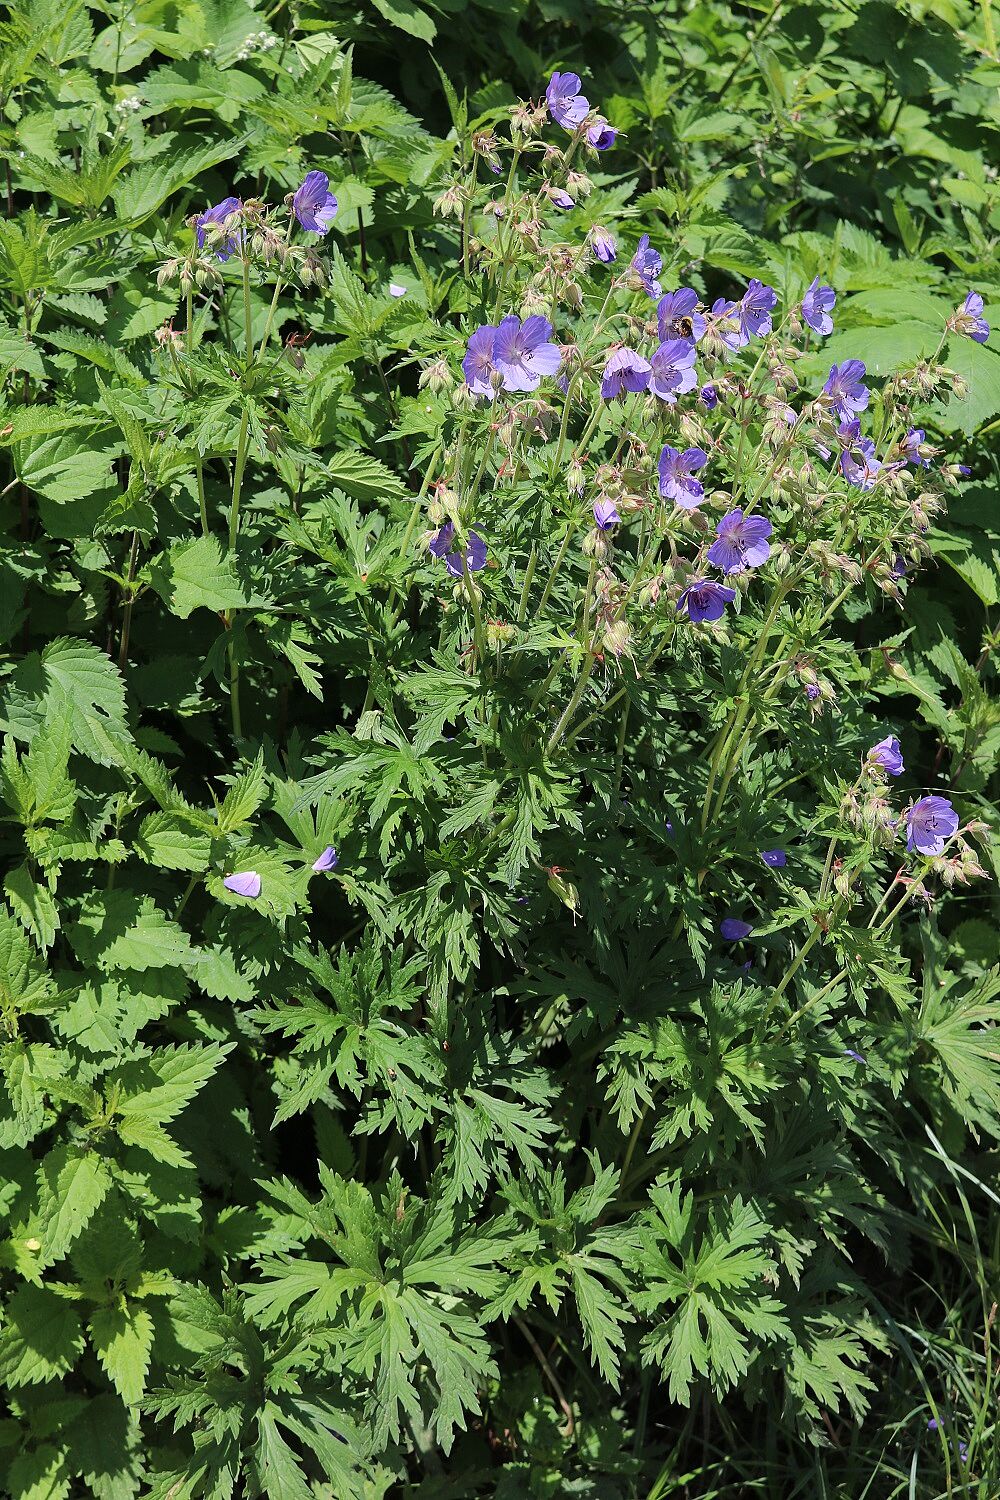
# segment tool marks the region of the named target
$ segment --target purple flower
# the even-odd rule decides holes
[[[670,405],[675,404],[677,396],[693,389],[698,382],[694,366],[696,355],[695,345],[686,339],[676,338],[660,344],[652,356],[649,389],[656,396]]]
[[[570,210],[575,206],[574,201],[570,194],[563,189],[553,186],[549,186],[545,191],[551,202],[557,207],[563,210]]]
[[[610,355],[602,372],[601,393],[603,399],[610,400],[621,396],[627,392],[641,392],[648,388],[651,371],[650,363],[629,348],[620,348]]]
[[[247,871],[233,874],[225,877],[223,881],[224,887],[234,893],[252,899],[259,896],[262,884],[260,875],[254,871]]]
[[[719,933],[726,942],[739,941],[749,936],[753,929],[751,924],[739,919],[729,917],[722,920],[719,924]]]
[[[649,235],[642,235],[630,264],[631,270],[635,273],[642,287],[650,297],[660,298],[662,289],[657,279],[662,268],[662,259],[658,252],[650,248]]]
[[[504,389],[509,392],[533,391],[538,387],[543,376],[553,375],[558,371],[562,357],[557,346],[549,341],[553,331],[551,323],[538,314],[527,317],[523,322],[516,316],[507,316],[496,329],[493,344],[493,360],[496,368],[502,377]]]
[[[984,343],[989,339],[990,325],[983,317],[984,304],[982,296],[973,290],[967,293],[963,306],[954,313],[948,324],[962,335],[969,337],[979,343]]]
[[[891,570],[891,575],[894,579],[899,580],[905,577],[908,571],[908,564],[906,558],[901,554],[896,554],[894,558]]]
[[[830,286],[820,286],[818,276],[812,281],[803,298],[801,308],[806,323],[816,332],[824,336],[829,335],[833,330],[833,321],[830,314],[836,302],[836,294]]]
[[[867,759],[880,767],[893,777],[897,777],[904,772],[904,764],[899,740],[891,735],[875,745],[868,751]]]
[[[336,850],[333,846],[327,846],[313,863],[312,868],[313,872],[322,873],[327,872],[337,867],[339,860]]]
[[[223,224],[226,219],[240,211],[242,204],[239,198],[230,196],[201,214],[196,221],[196,241],[199,249],[204,248],[206,237],[205,231],[208,226]],[[215,245],[216,258],[224,263],[239,248],[240,236],[239,231],[235,231]]]
[[[721,618],[724,612],[726,604],[735,598],[735,590],[709,579],[694,581],[684,589],[678,602],[677,611],[686,613],[691,623],[714,622]]]
[[[901,447],[907,461],[915,466],[930,467],[930,459],[921,455],[920,449],[925,443],[925,433],[924,429],[910,428],[902,442]]]
[[[605,151],[614,145],[618,132],[616,128],[612,126],[602,117],[598,117],[596,121],[586,130],[586,138],[591,147],[598,151]]]
[[[709,411],[714,410],[718,404],[718,394],[714,385],[707,384],[701,387],[698,398],[700,403]]]
[[[445,560],[447,570],[453,577],[461,579],[464,575],[462,551],[455,546],[455,529],[453,523],[448,522],[435,533],[429,544],[429,550],[434,556]],[[464,555],[465,563],[470,573],[481,570],[487,562],[487,547],[485,541],[474,530],[468,532],[468,545]]]
[[[696,342],[701,339],[707,327],[705,318],[697,309],[699,297],[693,288],[681,287],[675,291],[665,294],[657,304],[657,317],[660,340],[687,339]]]
[[[338,201],[335,195],[329,191],[329,180],[328,175],[316,169],[308,173],[293,197],[292,210],[295,217],[304,229],[324,236],[328,232],[337,213]]]
[[[708,561],[728,575],[763,565],[770,555],[769,537],[772,533],[771,523],[762,515],[745,516],[742,509],[736,508],[721,519],[717,526],[717,539],[707,551]]]
[[[820,686],[816,683],[808,683],[805,687],[805,691],[807,698],[811,701],[816,701],[821,695]]]
[[[572,132],[584,121],[590,110],[589,101],[580,93],[581,83],[579,76],[573,73],[562,74],[557,71],[552,74],[546,90],[546,103],[551,117],[557,124]]]
[[[772,312],[777,303],[777,295],[774,289],[753,278],[738,306],[739,321],[742,334],[742,345],[748,343],[751,336],[759,337],[772,332]]]
[[[599,500],[593,504],[593,512],[596,526],[603,531],[608,530],[611,526],[620,524],[621,518],[613,500]]]
[[[920,799],[909,808],[905,815],[907,837],[906,848],[924,855],[939,855],[958,828],[960,819],[947,798],[931,795]]]
[[[711,310],[713,331],[725,347],[734,352],[745,346],[749,341],[749,337],[745,335],[739,315],[739,305],[724,298],[719,298],[713,304]]]
[[[875,456],[875,444],[871,438],[861,436],[859,418],[849,422],[843,422],[838,430],[838,435],[843,446],[839,459],[841,470],[848,482],[866,491],[873,488],[876,477],[882,466],[880,461]]]
[[[782,868],[786,866],[787,862],[787,856],[785,851],[780,849],[774,849],[772,850],[760,851],[760,857],[765,865],[770,868]]]
[[[390,282],[388,288],[389,294],[395,298],[401,298],[407,295],[408,288],[396,283]]]
[[[599,226],[595,226],[591,231],[591,244],[593,252],[597,259],[606,264],[615,261],[617,257],[617,249],[615,240],[609,231]]]
[[[961,1464],[967,1463],[968,1459],[968,1446],[966,1442],[960,1440],[958,1444],[958,1451]],[[927,1427],[929,1431],[936,1431],[940,1425],[936,1419],[932,1418],[927,1422]]]
[[[708,454],[700,447],[692,447],[681,452],[669,445],[665,445],[661,452],[658,465],[660,494],[666,498],[672,498],[682,509],[696,509],[704,495],[704,486],[693,478],[693,474],[707,464]]]
[[[844,1050],[844,1055],[863,1065],[867,1065],[867,1059],[859,1052],[847,1046]]]
[[[828,398],[833,411],[840,421],[849,422],[855,414],[865,409],[869,401],[869,393],[863,382],[866,375],[866,366],[860,360],[849,359],[839,366],[834,363],[822,390]]]
[[[481,325],[470,338],[462,365],[468,387],[475,394],[494,400],[501,378],[494,364],[494,344],[498,329],[492,325]]]

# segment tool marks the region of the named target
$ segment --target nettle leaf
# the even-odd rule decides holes
[[[40,655],[34,652],[22,661],[8,680],[10,684],[0,701],[0,725],[20,739],[31,741],[46,722],[67,721],[71,744],[79,753],[105,766],[120,765],[133,737],[125,719],[125,692],[120,672],[97,647],[86,641],[62,637],[50,642]]]
[[[103,1368],[126,1405],[135,1405],[144,1394],[154,1334],[153,1318],[142,1305],[120,1301],[117,1305],[95,1307],[88,1317],[88,1329],[92,1343]]]
[[[217,613],[267,602],[256,595],[248,579],[240,576],[241,564],[236,555],[223,549],[217,538],[203,536],[175,543],[152,564],[149,571],[150,583],[174,615],[186,620],[196,609],[209,609]]]
[[[71,1302],[50,1288],[21,1283],[6,1303],[4,1325],[0,1333],[0,1380],[14,1388],[60,1379],[73,1368],[84,1347],[79,1315]]]
[[[111,1177],[99,1155],[67,1146],[56,1147],[42,1162],[38,1172],[39,1191],[37,1213],[38,1228],[35,1237],[41,1241],[37,1254],[40,1268],[61,1259],[102,1204],[111,1186]]]
[[[195,958],[188,933],[158,908],[150,897],[140,897],[126,891],[112,891],[86,898],[70,933],[70,940],[82,962],[96,965],[105,971],[127,969],[141,971],[152,968],[186,964]]]

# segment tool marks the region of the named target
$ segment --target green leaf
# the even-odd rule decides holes
[[[0,1335],[0,1380],[14,1388],[60,1378],[73,1368],[84,1347],[79,1317],[71,1303],[47,1287],[21,1283],[13,1292],[6,1304],[4,1325]]]
[[[411,0],[371,0],[375,7],[383,17],[396,27],[425,42],[431,43],[436,35],[436,27],[432,18]]]
[[[202,536],[175,543],[152,564],[149,570],[150,583],[174,615],[186,620],[196,609],[209,609],[219,614],[227,610],[244,608],[264,601],[255,599],[249,584],[239,580],[235,555],[223,549],[215,536]]]
[[[57,1147],[46,1156],[39,1168],[38,1237],[42,1241],[38,1255],[40,1266],[48,1265],[64,1256],[75,1239],[84,1229],[105,1198],[111,1186],[111,1180],[106,1166],[98,1155],[66,1145]]]
[[[154,1333],[153,1320],[145,1307],[120,1302],[113,1306],[95,1308],[91,1313],[88,1322],[90,1336],[102,1366],[126,1405],[135,1405],[144,1393]]]

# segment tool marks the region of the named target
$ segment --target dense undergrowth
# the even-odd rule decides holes
[[[0,1182],[7,1230],[0,1252],[0,1486],[16,1500],[355,1497],[869,1497],[997,1494],[1000,1060],[995,818],[1000,530],[997,523],[1000,55],[991,3],[610,4],[603,0],[378,0],[252,9],[241,0],[108,6],[36,1],[8,11],[0,38],[0,463]]]

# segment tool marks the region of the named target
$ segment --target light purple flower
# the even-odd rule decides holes
[[[338,201],[335,195],[329,191],[329,180],[328,175],[316,169],[308,173],[293,197],[292,210],[295,217],[304,229],[324,236],[328,232],[337,213]]]
[[[683,287],[663,295],[657,306],[657,317],[660,340],[683,339],[699,342],[707,327],[704,315],[698,311],[698,294],[692,287]]]
[[[960,1462],[964,1464],[968,1462],[968,1446],[966,1442],[960,1440],[958,1444],[958,1449]],[[932,1418],[927,1422],[927,1427],[929,1431],[937,1431],[939,1424],[936,1419]]]
[[[838,366],[834,364],[831,368],[823,390],[835,415],[843,422],[849,422],[853,416],[866,408],[869,401],[869,391],[863,383],[867,372],[865,364],[857,359],[848,359]]]
[[[821,691],[818,683],[808,683],[805,687],[805,691],[807,698],[811,701],[815,701],[821,697]]]
[[[495,398],[501,379],[494,362],[494,347],[497,329],[494,325],[482,325],[470,336],[462,366],[469,389],[475,394],[488,397],[491,401]]]
[[[833,330],[833,321],[830,314],[836,302],[836,295],[832,287],[820,285],[817,277],[812,281],[803,298],[801,306],[803,316],[807,324],[816,332],[824,336],[829,335]]]
[[[596,526],[603,531],[608,530],[611,526],[620,524],[621,518],[614,501],[608,500],[597,500],[592,507]]]
[[[338,854],[333,846],[327,846],[313,863],[312,868],[313,872],[322,873],[327,872],[337,867],[339,860]]]
[[[617,248],[615,239],[606,228],[595,226],[591,231],[590,239],[593,252],[597,259],[606,264],[615,261],[617,257]]]
[[[704,486],[692,476],[707,463],[708,456],[704,449],[692,447],[681,452],[669,445],[665,445],[661,452],[658,465],[659,481],[659,491],[662,496],[673,499],[682,509],[696,509],[704,495]]]
[[[711,322],[712,330],[725,347],[734,353],[749,343],[749,336],[745,335],[739,315],[739,305],[725,298],[719,298],[713,304],[711,310]]]
[[[989,338],[990,326],[983,316],[984,304],[982,296],[974,291],[969,291],[962,306],[954,313],[948,324],[962,335],[969,337],[979,343],[985,343]]]
[[[636,393],[648,389],[651,370],[650,363],[634,351],[627,348],[622,348],[613,352],[609,357],[602,372],[601,393],[603,400],[611,400],[622,396],[627,392]]]
[[[907,836],[906,849],[925,855],[939,855],[958,828],[960,820],[951,803],[947,798],[931,795],[920,799],[907,810],[905,818]]]
[[[556,71],[551,76],[546,91],[546,103],[551,117],[557,124],[570,131],[574,131],[586,118],[590,110],[589,101],[580,93],[581,83],[579,76],[573,73],[560,73]]]
[[[920,449],[925,443],[925,430],[916,428],[910,428],[902,442],[901,447],[907,462],[920,467],[930,467],[930,458],[922,456]]]
[[[697,385],[697,377],[694,367],[696,356],[695,345],[687,339],[677,338],[660,344],[652,356],[649,386],[650,392],[670,405],[675,404],[678,395],[691,391]]]
[[[709,579],[694,581],[685,588],[680,597],[677,606],[677,612],[686,613],[691,623],[714,622],[721,618],[725,610],[726,604],[735,598],[735,590]]]
[[[407,295],[408,289],[404,286],[396,283],[390,282],[388,288],[389,294],[393,297],[398,299]]]
[[[785,851],[781,849],[760,851],[760,858],[765,865],[770,868],[782,868],[786,866],[787,862],[787,856]]]
[[[616,128],[612,126],[602,117],[598,117],[596,121],[586,130],[586,138],[591,147],[598,151],[605,151],[614,145],[618,132]]]
[[[752,278],[738,306],[739,321],[743,336],[742,343],[746,344],[751,336],[759,337],[772,332],[772,312],[777,303],[777,295],[774,289],[755,278]]]
[[[455,544],[455,528],[452,522],[447,522],[436,533],[429,543],[429,551],[436,557],[445,560],[448,573],[459,579],[464,578],[463,553]],[[468,544],[464,555],[465,563],[470,573],[481,570],[487,563],[487,545],[479,534],[471,529],[468,534]]]
[[[849,1047],[844,1047],[844,1055],[867,1067],[867,1059],[859,1052]]]
[[[707,411],[711,411],[715,409],[718,404],[718,394],[716,388],[713,384],[705,384],[699,391],[699,402],[704,406]]]
[[[542,378],[557,373],[561,362],[561,354],[557,346],[550,341],[553,330],[550,322],[542,316],[535,314],[522,321],[517,316],[509,316],[502,320],[495,333],[493,344],[493,361],[502,378],[504,389],[509,392],[523,392],[536,390]]]
[[[897,777],[904,772],[904,764],[899,740],[891,735],[875,745],[868,751],[867,759],[880,767],[893,777]]]
[[[262,884],[260,875],[255,870],[231,874],[223,879],[223,886],[231,892],[254,900],[259,896]]]
[[[637,276],[643,289],[652,297],[659,298],[662,292],[658,277],[662,268],[662,259],[658,252],[650,248],[649,235],[642,235],[630,264],[631,269]]]
[[[728,575],[763,565],[769,557],[771,551],[768,539],[772,533],[772,525],[764,516],[756,514],[745,516],[741,508],[736,508],[721,519],[717,526],[717,539],[710,547],[707,554],[708,561]]]
[[[875,445],[873,439],[861,435],[859,418],[841,424],[837,434],[843,446],[839,458],[839,462],[842,472],[849,483],[866,491],[874,487],[876,477],[882,467],[881,461],[875,456]]]
[[[720,936],[727,942],[739,941],[749,936],[753,929],[752,924],[736,918],[729,917],[721,920],[719,927]]]
[[[208,226],[221,225],[232,215],[238,213],[242,207],[241,199],[231,195],[199,215],[196,221],[196,239],[199,250],[204,248],[206,237],[205,231]],[[237,229],[214,246],[216,257],[221,262],[226,262],[239,247],[241,235]]]

